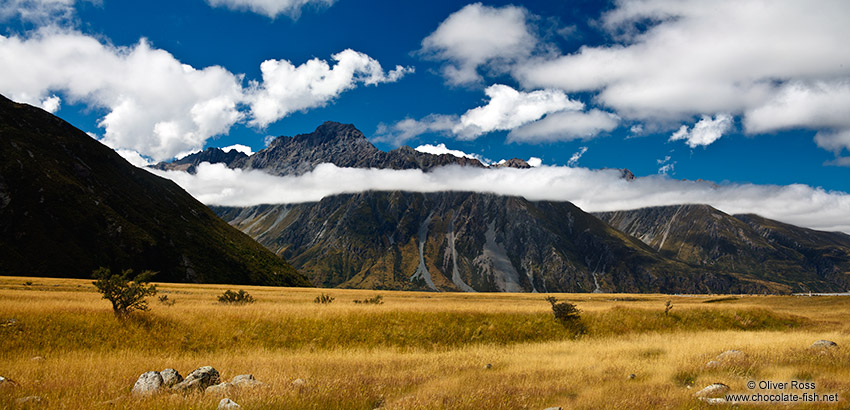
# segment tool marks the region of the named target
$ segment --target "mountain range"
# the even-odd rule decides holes
[[[592,214],[586,213],[569,202],[529,201],[524,198],[465,192],[419,193],[397,191],[336,195],[311,203],[213,208],[218,215],[287,260],[319,286],[451,291],[614,292],[743,293],[782,293],[806,291],[845,291],[850,283],[850,236],[840,233],[819,232],[773,221],[754,215],[728,215],[707,205],[684,205]],[[230,168],[259,169],[274,175],[301,175],[323,162],[345,167],[431,170],[443,165],[486,167],[476,159],[422,153],[405,146],[386,153],[377,149],[353,125],[325,122],[312,133],[274,139],[267,149],[231,160],[212,148],[158,168],[167,170],[206,162],[223,162]],[[525,161],[514,159],[500,166],[529,167]],[[622,169],[623,179],[634,180],[632,173]]]
[[[307,286],[311,284],[286,262],[225,222],[174,183],[128,163],[114,151],[68,123],[38,108],[13,102],[0,95],[0,256],[0,275],[71,277],[89,278],[93,270],[102,266],[117,270],[127,269],[156,271],[155,281]]]

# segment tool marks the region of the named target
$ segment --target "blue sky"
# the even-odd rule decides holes
[[[666,174],[669,179],[706,180],[725,185],[753,184],[782,186],[801,184],[839,194],[850,190],[850,50],[845,44],[850,35],[850,5],[843,1],[797,2],[636,0],[632,1],[414,2],[342,0],[203,0],[130,2],[113,0],[5,0],[0,3],[0,92],[13,99],[46,107],[130,158],[160,160],[210,146],[248,145],[254,151],[264,148],[267,137],[310,132],[325,119],[354,124],[381,149],[438,144],[491,160],[538,157],[544,165],[629,169],[639,176]]]

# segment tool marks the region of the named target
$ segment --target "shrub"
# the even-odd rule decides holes
[[[149,308],[144,297],[156,295],[157,290],[155,285],[148,285],[149,279],[157,273],[150,271],[145,271],[133,277],[133,269],[123,270],[121,275],[113,274],[109,269],[102,267],[93,272],[93,278],[97,279],[92,283],[102,295],[103,299],[109,300],[112,304],[114,314],[120,318],[126,317],[131,312],[135,310],[145,311]]]
[[[332,303],[335,298],[330,296],[323,293],[321,295],[316,297],[314,301],[314,303],[321,304],[328,304]]]
[[[164,305],[169,306],[171,306],[175,304],[175,300],[174,299],[170,299],[167,295],[162,295],[158,297],[159,302]]]
[[[664,312],[665,316],[669,314],[669,312],[673,307],[672,303],[669,299],[665,304],[665,308]]]
[[[558,302],[556,297],[550,296],[545,299],[551,304],[554,316],[561,324],[570,329],[576,334],[582,334],[586,330],[580,320],[580,310],[575,306],[577,305],[567,302]]]
[[[239,290],[238,292],[234,292],[230,290],[226,290],[223,294],[218,297],[218,302],[226,304],[247,304],[254,303],[254,298],[244,290]]]
[[[381,294],[374,296],[374,297],[361,300],[354,300],[355,305],[356,304],[383,304],[383,298]]]

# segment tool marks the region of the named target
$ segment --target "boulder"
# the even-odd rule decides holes
[[[220,382],[220,376],[217,370],[210,366],[203,366],[193,371],[187,375],[183,381],[176,384],[172,387],[173,390],[184,393],[197,392],[203,392],[207,387],[221,383]]]
[[[226,394],[233,385],[228,382],[218,384],[207,387],[204,391],[205,394]]]
[[[245,374],[241,375],[237,375],[231,380],[230,384],[236,387],[243,388],[248,388],[261,387],[266,384],[257,380],[256,380],[252,374]]]
[[[816,341],[810,346],[810,349],[823,349],[836,348],[838,347],[837,343],[834,342],[829,340],[822,340],[824,339]]]
[[[293,387],[303,387],[306,385],[306,381],[300,378],[296,379],[291,383]]]
[[[132,392],[135,395],[146,396],[151,395],[159,391],[163,384],[163,379],[160,373],[156,371],[149,371],[139,376],[133,387]]]
[[[241,408],[241,406],[235,402],[228,398],[223,398],[219,403],[217,410],[237,409]]]
[[[44,357],[40,356],[35,356],[30,359],[30,360],[34,362],[42,362],[46,359]]]
[[[695,397],[706,398],[716,397],[721,396],[728,392],[730,389],[728,386],[722,383],[714,383],[702,389],[694,394]]]
[[[163,380],[163,384],[167,387],[170,388],[175,385],[183,381],[183,377],[179,373],[178,371],[172,368],[166,368],[160,372]]]

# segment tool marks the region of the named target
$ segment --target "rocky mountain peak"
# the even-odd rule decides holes
[[[525,160],[517,158],[513,158],[511,159],[499,164],[494,164],[489,167],[494,168],[499,168],[506,167],[524,169],[532,168]]]

